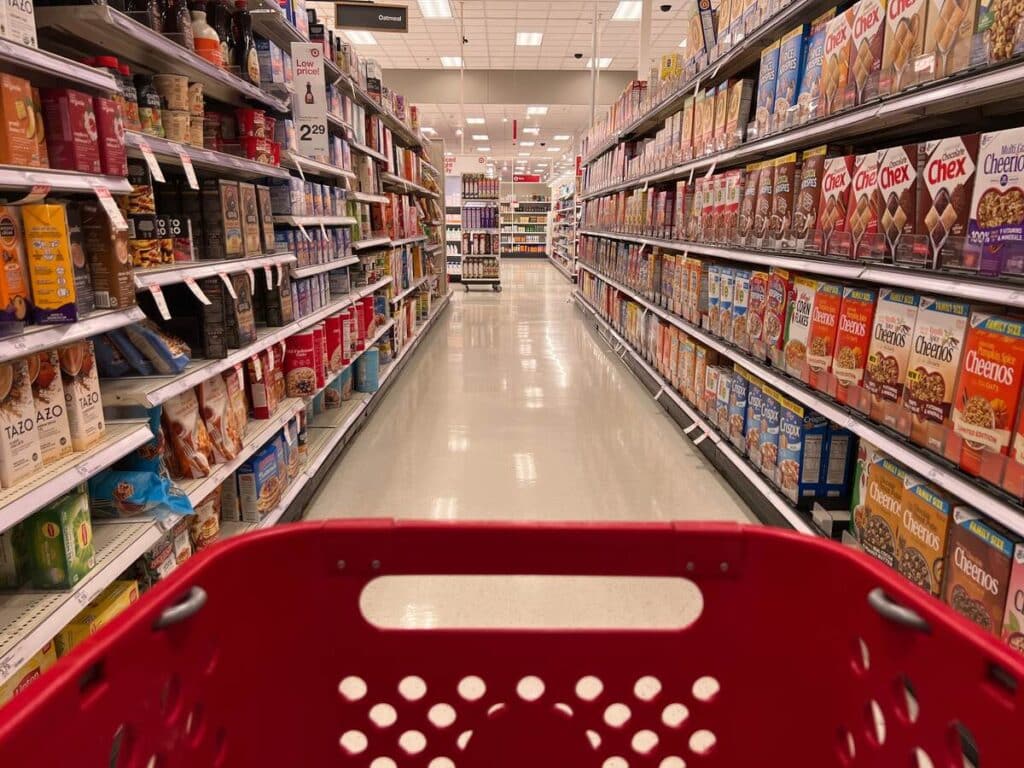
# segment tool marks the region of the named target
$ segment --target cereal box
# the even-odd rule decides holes
[[[871,340],[877,295],[875,289],[846,286],[843,291],[843,298],[839,314],[832,368],[836,383],[835,399],[842,404],[858,402]]]
[[[732,309],[732,320],[731,331],[727,338],[740,349],[750,351],[750,341],[748,333],[748,319],[747,321],[751,271],[738,268],[734,270],[734,287]]]
[[[885,456],[880,456],[868,468],[867,491],[865,503],[866,519],[861,539],[863,550],[894,569],[897,565],[897,544],[902,518],[902,496],[906,474],[900,466]]]
[[[802,152],[800,173],[798,175],[799,183],[793,202],[792,232],[787,238],[787,243],[796,250],[821,251],[821,243],[813,236],[818,227],[818,208],[821,196],[820,188],[827,150],[826,145]]]
[[[1002,629],[1002,638],[1010,647],[1019,652],[1024,653],[1024,544],[1015,544],[1013,563],[1010,575],[1009,589]]]
[[[755,225],[755,217],[756,203],[759,190],[759,178],[764,163],[755,163],[747,166],[745,178],[738,217],[737,227],[734,242],[741,245],[753,242],[753,236]]]
[[[816,497],[822,495],[822,478],[826,457],[825,443],[828,430],[828,419],[787,398],[782,398],[779,431],[778,460],[776,483],[782,491],[794,504],[807,505]]]
[[[950,417],[954,389],[970,312],[969,304],[943,299],[922,297],[915,326],[907,368],[906,383],[903,394],[903,404],[909,416],[909,434],[912,441],[941,454],[952,425]]]
[[[797,27],[786,34],[781,39],[779,45],[778,64],[772,120],[772,126],[775,131],[783,130],[797,124],[795,108],[800,90],[800,79],[803,68],[803,57],[805,50],[805,37],[809,31],[809,25],[804,24]]]
[[[713,334],[720,335],[720,300],[722,267],[711,264],[708,268],[708,307],[706,320],[702,322],[702,326]]]
[[[710,364],[706,365],[705,374],[705,380],[703,392],[703,396],[698,403],[700,410],[704,414],[713,422],[717,422],[717,409],[719,381],[722,374],[722,370],[719,366]]]
[[[747,316],[747,335],[749,339],[749,351],[758,359],[767,359],[766,342],[763,336],[764,318],[767,300],[769,273],[760,271],[753,271],[750,277]]]
[[[277,448],[272,444],[268,444],[242,465],[237,472],[242,520],[248,522],[258,522],[279,503],[282,492],[287,483],[287,478],[281,474]]]
[[[820,221],[818,228],[821,232],[822,253],[846,258],[850,255],[848,238],[836,237],[836,233],[845,233],[850,203],[854,157],[853,155],[833,157],[825,157],[821,181],[821,191],[818,206]]]
[[[851,489],[851,529],[858,542],[862,542],[867,520],[867,503],[868,477],[870,466],[882,455],[880,450],[864,439],[858,441],[856,458]]]
[[[853,470],[858,437],[848,429],[829,423],[825,450],[827,462],[823,472],[823,489],[821,495],[833,499],[847,499],[851,493]]]
[[[886,253],[884,236],[879,233],[879,197],[877,193],[878,159],[878,152],[870,152],[863,155],[858,155],[855,159],[851,183],[849,210],[844,234],[834,236],[833,243],[837,248],[842,240],[846,239],[849,257],[859,260],[882,260]]]
[[[779,392],[766,385],[763,390],[762,410],[760,424],[760,464],[761,470],[766,476],[775,481],[779,446],[779,432],[783,397]]]
[[[928,0],[927,20],[924,43],[924,55],[934,57],[934,65],[930,70],[921,70],[922,79],[926,79],[929,74],[937,80],[952,75],[968,66],[970,59],[977,0]]]
[[[749,380],[747,395],[746,424],[745,442],[746,446],[746,453],[752,465],[759,468],[761,464],[761,454],[760,445],[762,424],[764,395],[760,382],[752,377]]]
[[[835,15],[834,7],[812,21],[804,40],[804,49],[797,101],[797,121],[801,124],[817,116],[820,105],[820,85],[824,54],[827,24]]]
[[[977,168],[972,198],[965,251],[971,254],[970,259],[977,261],[981,273],[993,276],[1003,274],[1024,275],[1024,127],[981,134],[977,159]]]
[[[775,99],[776,86],[779,64],[780,41],[776,41],[762,50],[760,63],[755,112],[755,123],[758,137],[766,135],[771,126],[771,120]]]
[[[729,440],[738,450],[745,451],[746,445],[746,421],[748,397],[748,390],[752,376],[743,368],[739,364],[735,364],[733,370],[733,379],[730,390],[730,396],[728,412],[728,423],[726,432]]]
[[[693,149],[694,135],[694,116],[695,96],[687,96],[683,102],[682,119],[680,134],[680,144],[681,160],[686,161],[692,159],[694,155]]]
[[[797,153],[792,153],[776,159],[773,164],[773,186],[767,234],[766,246],[784,247],[783,238],[790,233],[793,213],[794,197],[796,191],[798,159]]]
[[[808,384],[817,389],[826,392],[830,391],[832,362],[835,346],[837,328],[843,297],[843,285],[819,281],[811,313],[807,350]]]
[[[719,228],[719,241],[724,243],[733,242],[738,225],[739,210],[745,182],[745,173],[741,170],[732,170],[723,174],[725,186],[725,197],[721,222]]]
[[[951,499],[921,479],[907,473],[905,477],[902,499],[902,517],[898,540],[898,570],[905,577],[936,597],[940,597],[944,567],[944,562],[950,518],[953,506]]]
[[[772,201],[774,193],[774,185],[775,167],[773,162],[764,162],[762,166],[758,182],[758,189],[754,212],[754,229],[752,239],[748,239],[747,245],[755,247],[770,247],[771,243],[768,238],[772,211]]]
[[[729,422],[729,412],[731,397],[731,391],[735,374],[727,369],[721,368],[718,377],[716,407],[714,414],[714,421],[719,430],[724,434],[728,434]]]
[[[1021,53],[1024,42],[1024,33],[1021,26],[1021,9],[1013,4],[1002,0],[979,0],[977,10],[977,22],[974,46],[971,51],[971,64],[991,64],[1009,59]]]
[[[749,120],[755,84],[751,78],[733,81],[729,89],[726,121],[725,128],[725,147],[730,148],[737,146],[744,141]]]
[[[762,339],[763,338],[768,359],[774,364],[783,368],[781,353],[784,345],[787,316],[787,305],[792,287],[792,279],[788,271],[774,267],[769,276],[767,286]]]
[[[851,43],[847,106],[857,106],[878,96],[879,89],[879,76],[883,54],[883,47],[885,32],[886,0],[860,0],[855,5],[856,13],[853,25]]]
[[[799,275],[793,280],[791,297],[788,305],[784,351],[784,369],[790,375],[806,382],[808,377],[807,356],[807,348],[810,334],[812,310],[820,281]]]
[[[878,227],[884,241],[886,258],[913,263],[913,257],[901,259],[899,253],[918,246],[913,240],[917,217],[916,212],[918,177],[917,168],[921,145],[910,143],[878,151],[876,197],[874,206],[879,216]],[[924,258],[926,254],[921,252],[920,257]]]
[[[875,311],[871,342],[868,352],[867,363],[864,379],[864,386],[871,396],[870,414],[873,419],[896,429],[902,410],[898,404],[901,399],[920,301],[920,297],[915,293],[881,287]]]
[[[929,258],[909,263],[918,266],[977,271],[980,266],[976,251],[965,248],[975,177],[974,159],[978,156],[979,134],[970,134],[925,142],[919,154],[919,174],[916,237],[924,240]]]
[[[972,509],[961,506],[953,509],[953,524],[949,532],[948,553],[945,564],[945,581],[942,599],[954,610],[986,631],[1000,637],[1007,598],[1016,541],[1009,533],[993,522],[984,519]]]
[[[846,97],[852,46],[853,27],[856,9],[856,5],[828,20],[826,25],[821,74],[821,100],[817,116],[820,117],[834,114],[847,106]]]
[[[947,443],[947,458],[957,462],[966,471],[998,483],[1003,461],[999,456],[1008,454],[1014,407],[1021,395],[1021,373],[1024,369],[1024,321],[980,312],[973,312],[970,319],[961,359],[959,376],[952,402],[952,419],[954,431],[962,440],[950,439]]]
[[[917,84],[918,78],[918,68],[914,65],[924,50],[925,27],[928,0],[889,0],[886,7],[885,38],[879,78],[879,93],[883,94],[894,93]]]
[[[730,267],[721,267],[719,309],[719,336],[731,342],[733,308],[735,284],[735,270]]]
[[[733,83],[727,80],[719,84],[715,93],[713,127],[712,134],[714,151],[720,151],[726,147],[726,128],[728,108],[728,97],[729,89]]]

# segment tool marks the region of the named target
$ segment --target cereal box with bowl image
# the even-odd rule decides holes
[[[748,309],[751,272],[737,267],[734,271],[734,284],[732,308],[732,320],[731,329],[728,339],[739,348],[750,351],[750,340],[748,334]]]
[[[1022,10],[1018,4],[1007,0],[980,0],[977,9],[977,21],[975,38],[971,52],[971,65],[984,64],[992,64],[1010,59],[1020,54],[1024,45],[1024,28],[1021,24]]]
[[[798,182],[792,205],[792,222],[791,231],[786,239],[786,243],[795,250],[821,252],[820,238],[815,235],[820,231],[818,221],[821,196],[820,189],[828,147],[823,146],[807,150],[802,153],[799,172],[797,176]]]
[[[730,391],[730,397],[728,409],[728,418],[727,433],[729,441],[740,451],[745,451],[746,443],[746,421],[748,401],[748,392],[752,376],[738,364],[734,364],[733,371],[733,379]]]
[[[722,266],[721,271],[719,305],[719,322],[718,335],[727,341],[732,341],[732,329],[733,307],[735,291],[735,269]]]
[[[265,515],[276,507],[286,484],[286,477],[282,476],[277,447],[272,443],[265,446],[239,468],[237,475],[242,520],[246,522],[260,522]]]
[[[772,114],[774,106],[779,63],[780,41],[776,41],[763,49],[761,55],[755,112],[756,137],[763,137],[769,132],[772,124]]]
[[[851,503],[850,504],[852,533],[858,542],[862,542],[867,520],[867,507],[868,475],[870,466],[882,455],[880,450],[866,440],[862,439],[858,441],[852,481],[850,488]]]
[[[946,441],[946,458],[956,462],[966,472],[999,484],[1010,443],[1015,408],[1021,396],[1021,373],[1024,369],[1024,321],[981,312],[972,312],[961,359],[959,375],[952,401],[953,435]]]
[[[929,0],[924,45],[924,56],[931,58],[931,63],[926,59],[916,66],[921,82],[948,77],[966,68],[970,62],[970,56],[973,40],[977,4],[976,0]]]
[[[864,387],[870,395],[870,416],[874,420],[899,431],[899,421],[907,416],[901,405],[901,401],[921,298],[917,293],[881,287],[875,309],[871,340],[867,355],[867,364],[864,376]]]
[[[860,540],[863,550],[892,568],[897,568],[897,545],[902,519],[902,498],[906,472],[895,462],[883,455],[878,457],[867,469],[868,474],[865,504],[866,517]]]
[[[791,153],[774,160],[773,189],[770,207],[766,241],[762,244],[768,247],[788,247],[788,237],[790,233],[794,207],[797,182],[799,174],[798,153]]]
[[[759,468],[761,464],[760,440],[761,436],[763,409],[763,391],[761,382],[754,377],[750,375],[747,390],[747,402],[745,430],[745,452],[752,465]]]
[[[733,239],[734,243],[742,245],[752,242],[755,224],[755,217],[756,205],[759,188],[759,181],[764,163],[755,163],[747,166],[737,223],[737,228]]]
[[[793,281],[790,299],[787,310],[787,319],[783,352],[784,369],[789,375],[806,382],[808,377],[807,351],[811,325],[812,310],[819,287],[819,281],[799,275]]]
[[[750,352],[757,358],[762,360],[766,358],[766,346],[763,336],[764,317],[767,301],[767,295],[769,279],[769,273],[761,271],[753,271],[750,276],[747,306],[747,336],[749,340],[749,346],[742,348]]]
[[[940,598],[943,579],[945,553],[953,504],[949,497],[921,479],[908,473],[905,477],[902,500],[902,516],[898,545],[898,570],[906,578],[934,596]]]
[[[846,235],[848,239],[849,257],[861,261],[880,261],[886,257],[886,241],[883,233],[879,231],[880,209],[880,197],[877,190],[878,168],[878,152],[870,152],[856,157],[852,176],[848,216],[846,224]]]
[[[834,353],[837,329],[843,298],[843,285],[819,281],[811,312],[806,353],[807,367],[807,383],[814,388],[825,392],[834,391],[831,372]]]
[[[879,92],[879,77],[883,55],[883,47],[885,32],[886,0],[860,0],[855,4],[856,12],[852,30],[847,100],[847,106],[856,106],[876,98]]]
[[[1000,526],[967,507],[961,505],[953,510],[953,524],[949,533],[948,551],[944,567],[945,577],[943,599],[954,611],[996,637],[1000,637],[1008,594],[1015,547],[1020,541]]]
[[[978,265],[981,274],[992,276],[1011,274],[1018,277],[1024,275],[1024,127],[981,134],[976,162],[976,171],[968,225],[965,249]]]
[[[767,358],[776,367],[784,368],[782,351],[784,346],[787,321],[787,307],[793,284],[792,279],[788,271],[774,267],[769,276],[767,284],[762,337]]]
[[[853,27],[856,11],[856,4],[845,11],[838,14],[828,21],[826,26],[821,73],[821,95],[817,117],[823,117],[837,113],[847,106],[847,91],[851,58]]]
[[[759,442],[761,471],[769,478],[775,480],[779,448],[779,435],[783,397],[778,391],[766,385],[762,389],[763,394],[760,424],[760,438]]]
[[[806,507],[815,499],[823,496],[822,476],[827,458],[826,443],[829,423],[826,418],[787,398],[782,398],[780,416],[778,454],[778,462],[775,481],[786,497],[796,504]]]
[[[850,254],[848,239],[844,239],[843,235],[846,231],[848,213],[851,203],[851,191],[855,158],[851,155],[825,158],[822,172],[819,203],[817,210],[819,222],[815,229],[821,233],[816,239],[821,245],[821,253],[835,257],[848,258]]]
[[[718,265],[711,265],[707,268],[708,276],[708,292],[707,315],[702,324],[704,328],[713,334],[718,335],[720,330],[720,300],[722,267]]]
[[[795,118],[795,123],[802,124],[817,116],[819,108],[821,75],[824,56],[825,41],[827,24],[836,15],[833,7],[813,20],[808,31],[804,37],[804,47],[797,99],[797,108]]]
[[[809,30],[809,25],[803,24],[786,33],[779,42],[778,68],[771,122],[773,131],[784,130],[796,124],[796,107],[801,85],[800,80],[803,68],[803,57],[806,49],[805,40]]]
[[[891,0],[886,5],[885,36],[879,79],[879,93],[883,95],[900,91],[916,85],[918,81],[917,59],[923,54],[928,0]]]
[[[914,331],[903,394],[903,405],[909,415],[909,435],[912,441],[939,454],[943,453],[952,425],[951,416],[953,393],[959,369],[970,311],[968,304],[942,298],[922,297]]]
[[[758,189],[754,211],[754,226],[751,239],[747,241],[746,245],[756,247],[770,247],[769,236],[774,192],[775,162],[765,161],[762,165],[758,178]]]
[[[918,259],[924,259],[927,254],[924,241],[915,242],[914,237],[917,216],[916,212],[919,179],[918,164],[922,145],[917,143],[886,148],[878,152],[878,168],[875,206],[878,217],[878,229],[884,241],[886,259],[900,261],[900,250],[919,248]],[[905,258],[910,263],[914,263],[913,258]]]
[[[1002,626],[1002,640],[1019,653],[1024,653],[1024,544],[1017,543],[1014,547],[1013,561],[1010,572],[1008,593]]]

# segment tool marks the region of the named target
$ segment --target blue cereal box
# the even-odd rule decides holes
[[[778,454],[775,481],[785,496],[796,504],[807,505],[816,497],[822,495],[823,486],[822,480],[826,459],[825,447],[828,433],[828,422],[826,418],[787,398],[781,398]]]
[[[734,299],[735,277],[735,270],[730,267],[721,267],[719,294],[719,326],[716,333],[727,340],[731,340],[732,316]]]
[[[810,28],[804,39],[804,51],[802,57],[801,75],[798,88],[796,120],[801,124],[816,116],[820,97],[820,83],[826,36],[826,25],[835,15],[834,7],[811,22]]]
[[[286,481],[281,472],[277,446],[272,442],[260,450],[238,469],[237,474],[242,520],[246,522],[258,522],[278,504]]]
[[[715,265],[708,266],[708,308],[707,319],[705,326],[711,333],[718,335],[720,331],[720,301],[721,279],[722,267]]]
[[[761,466],[760,436],[762,427],[764,394],[761,383],[751,378],[748,385],[745,436],[747,457],[756,468]]]
[[[749,351],[750,343],[747,327],[748,297],[750,288],[751,271],[743,269],[734,269],[734,284],[732,310],[732,319],[731,328],[724,334],[726,339],[745,351]]]
[[[769,478],[775,478],[778,458],[780,422],[783,398],[780,393],[766,385],[763,389],[764,396],[762,404],[761,432],[760,437],[760,464],[762,472]]]
[[[755,116],[756,131],[758,137],[764,136],[768,131],[771,125],[771,117],[774,105],[778,72],[780,41],[776,41],[762,51],[760,65]]]
[[[728,413],[727,435],[730,442],[740,451],[746,451],[746,434],[748,395],[748,389],[750,385],[750,375],[737,364],[734,368],[733,382],[731,386]]]
[[[797,27],[785,35],[780,42],[774,106],[772,120],[773,130],[780,131],[797,124],[795,107],[800,90],[805,45],[804,40],[810,29],[809,25],[805,24]]]
[[[734,373],[723,368],[719,376],[715,418],[715,422],[718,427],[723,433],[727,433],[728,429],[729,414],[731,399],[731,391],[735,377]]]

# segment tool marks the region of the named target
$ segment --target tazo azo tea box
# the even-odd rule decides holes
[[[952,419],[954,432],[961,440],[951,439],[946,443],[947,458],[958,462],[961,468],[970,473],[998,483],[1002,472],[1003,456],[1008,453],[1014,409],[1020,398],[1022,374],[1024,370],[1024,321],[975,311],[970,318],[958,379],[952,403]]]
[[[846,96],[851,56],[853,29],[856,5],[832,18],[826,26],[821,75],[821,101],[817,116],[821,117],[836,113],[847,106]]]
[[[834,396],[839,403],[854,404],[861,400],[861,387],[871,341],[877,295],[875,289],[846,286],[843,291],[843,297],[837,324],[835,347],[832,364],[832,370],[836,385]]]
[[[886,252],[884,236],[879,233],[879,216],[877,187],[878,165],[878,152],[870,152],[856,157],[852,176],[848,216],[844,235],[847,240],[848,257],[860,260],[883,260]],[[838,246],[840,241],[838,235],[833,242]]]
[[[102,401],[92,340],[84,340],[58,348],[58,355],[73,449],[77,452],[84,451],[102,439],[105,429]]]
[[[917,217],[916,212],[918,175],[917,168],[920,144],[909,144],[880,150],[878,154],[878,164],[875,207],[879,217],[878,226],[880,234],[884,240],[885,254],[889,259],[898,260],[897,253],[902,249],[913,249],[919,245],[913,241]],[[926,256],[926,249],[922,248],[917,257],[920,263]],[[906,258],[907,262],[914,263],[914,258]]]
[[[994,276],[1003,274],[1024,275],[1024,174],[1024,127],[981,134],[977,157],[975,178],[965,250],[971,254],[970,260],[978,263],[980,273]]]
[[[886,8],[885,37],[879,80],[879,93],[883,94],[894,93],[918,84],[918,72],[917,59],[923,53],[928,0],[888,0]]]
[[[898,419],[905,413],[899,404],[902,394],[920,301],[920,297],[915,293],[885,288],[881,288],[877,302],[864,380],[864,386],[871,396],[870,414],[872,419],[898,430]]]
[[[897,564],[897,544],[902,518],[902,502],[903,490],[906,474],[903,469],[887,457],[879,456],[868,468],[866,502],[866,518],[864,527],[861,532],[861,543],[863,550],[894,569]]]
[[[928,0],[927,20],[924,43],[924,55],[933,57],[933,67],[919,69],[922,81],[932,78],[939,79],[952,75],[969,65],[973,36],[976,5],[975,0]]]
[[[820,282],[815,296],[811,314],[807,348],[808,383],[817,390],[828,392],[835,389],[830,387],[831,373],[837,329],[843,298],[843,286],[834,283]]]
[[[73,452],[72,443],[66,408],[58,354],[56,349],[50,349],[31,355],[26,359],[36,413],[36,425],[43,463],[49,463],[57,460]]]
[[[63,204],[26,204],[21,207],[25,234],[27,263],[34,302],[33,313],[34,322],[38,324],[50,324],[73,323],[79,320],[76,298],[75,273],[72,257],[66,208]]]
[[[1008,592],[1015,540],[1003,529],[967,507],[956,507],[953,512],[953,525],[950,531],[947,556],[944,568],[946,572],[943,599],[953,610],[991,634],[1000,636]]]
[[[952,505],[951,499],[919,478],[909,474],[905,476],[902,499],[902,518],[898,539],[898,570],[906,578],[934,596],[940,597],[944,568],[944,562]]]
[[[883,54],[885,27],[886,0],[859,0],[854,7],[856,12],[852,30],[847,106],[859,105],[876,97],[879,91],[879,76]]]
[[[975,181],[975,168],[974,159],[978,154],[979,134],[971,134],[925,142],[920,156],[916,236],[925,240],[930,258],[922,262],[911,262],[920,266],[977,271],[980,266],[970,250],[965,248],[972,195]]]
[[[4,488],[10,488],[27,479],[42,467],[42,457],[36,423],[36,411],[33,399],[31,380],[28,363],[24,358],[0,364],[0,482]]]
[[[937,453],[942,453],[952,427],[951,414],[952,402],[970,310],[967,304],[944,299],[922,297],[915,326],[907,368],[906,383],[903,393],[903,404],[910,417],[909,434],[912,441]]]
[[[854,166],[854,155],[825,158],[822,174],[820,197],[818,206],[819,226],[821,233],[822,253],[832,256],[849,258],[849,240],[835,235],[845,232],[850,204],[852,178]]]
[[[812,310],[820,281],[798,275],[793,281],[791,295],[787,310],[787,320],[784,349],[784,369],[790,375],[803,381],[807,381],[807,348],[810,334]]]

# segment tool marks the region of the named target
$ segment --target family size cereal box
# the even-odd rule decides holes
[[[793,280],[791,297],[788,306],[784,349],[784,369],[790,375],[803,381],[807,381],[807,348],[810,334],[812,310],[820,281],[803,276],[798,276]]]
[[[1009,579],[1009,586],[1002,626],[1002,638],[1012,649],[1024,654],[1024,545],[1017,543],[1014,548],[1013,562]]]
[[[940,597],[944,567],[944,559],[953,504],[950,498],[916,476],[907,474],[904,481],[902,501],[902,515],[898,545],[898,570],[906,578],[934,596]]]
[[[766,341],[763,336],[765,310],[767,305],[767,298],[769,278],[769,273],[755,270],[750,274],[747,316],[747,332],[749,340],[749,351],[758,359],[766,359],[767,353]]]
[[[858,401],[871,342],[877,296],[875,289],[846,286],[843,290],[843,297],[837,327],[832,369],[836,382],[835,398],[841,403],[853,403]]]
[[[859,105],[876,97],[879,91],[879,76],[883,54],[885,28],[886,0],[859,0],[855,6],[856,10],[851,41],[851,54],[847,106]]]
[[[821,281],[818,285],[811,313],[806,357],[808,373],[807,383],[821,391],[829,392],[832,379],[831,372],[838,324],[843,298],[843,285]]]
[[[881,287],[875,310],[871,342],[868,352],[864,386],[871,396],[870,416],[875,420],[896,429],[903,410],[900,405],[921,297],[916,293]]]
[[[763,420],[763,409],[764,395],[761,383],[751,376],[748,384],[747,399],[745,444],[746,442],[746,453],[752,465],[756,467],[761,467],[761,454],[760,445]]]
[[[760,425],[760,463],[761,471],[768,477],[774,480],[776,476],[776,469],[778,460],[779,440],[779,434],[783,396],[776,390],[765,385],[762,389],[764,395],[762,406]]]
[[[762,337],[765,345],[765,349],[768,359],[775,365],[782,367],[782,351],[784,346],[787,321],[788,302],[793,283],[792,279],[788,271],[774,267],[768,278]]]
[[[922,297],[913,335],[903,396],[903,404],[909,416],[909,434],[912,441],[941,454],[952,426],[951,413],[953,396],[971,308],[966,303],[930,297]]]
[[[780,41],[776,41],[762,50],[760,64],[755,113],[755,123],[758,136],[764,136],[770,129],[772,122],[772,115],[774,106],[779,63]]]
[[[721,369],[718,377],[716,407],[714,415],[715,424],[723,434],[728,434],[729,424],[729,411],[731,399],[731,391],[735,374],[727,369]]]
[[[828,419],[787,398],[783,398],[780,419],[779,448],[776,482],[782,491],[794,504],[805,505],[822,494],[822,473],[827,456],[825,445],[828,429]]]
[[[821,76],[821,101],[817,116],[826,116],[836,113],[847,106],[846,97],[852,46],[853,24],[855,19],[856,5],[828,20],[826,25]]]
[[[851,191],[855,158],[851,155],[825,158],[822,172],[821,187],[821,194],[818,205],[819,224],[818,228],[821,232],[822,253],[832,256],[846,258],[850,257],[849,241],[841,235],[837,237],[837,233],[845,233],[850,205]]]
[[[824,53],[827,24],[835,15],[834,7],[813,20],[804,39],[804,48],[797,100],[797,122],[801,124],[817,116],[821,97],[820,85]]]
[[[774,131],[783,130],[797,124],[796,107],[801,85],[800,80],[803,68],[803,57],[805,50],[805,37],[809,31],[809,25],[803,24],[784,35],[779,42],[778,71],[776,82],[772,121]]]
[[[886,7],[885,38],[879,78],[879,93],[883,94],[894,93],[917,84],[918,74],[917,59],[923,54],[928,0],[889,0]]]
[[[861,544],[864,550],[890,567],[897,567],[897,544],[902,518],[902,495],[906,474],[902,468],[887,457],[879,456],[868,468],[867,492],[865,504],[866,510],[865,526],[862,532]]]
[[[947,443],[947,458],[958,462],[961,468],[970,473],[998,483],[1003,463],[1001,456],[1008,453],[1014,410],[1021,394],[1021,374],[1024,369],[1024,321],[975,311],[970,317],[958,379],[952,403],[952,419],[954,431],[962,440],[950,439]]]
[[[924,43],[924,55],[934,56],[934,64],[930,72],[926,69],[920,70],[923,79],[928,79],[928,75],[937,79],[949,76],[965,68],[969,64],[976,10],[976,3],[971,0],[928,0],[927,20]]]
[[[821,244],[818,238],[813,235],[820,228],[818,220],[821,195],[820,189],[828,146],[821,146],[803,152],[800,171],[798,175],[799,183],[793,204],[792,230],[788,243],[796,250],[821,251]]]
[[[880,450],[866,440],[859,440],[857,444],[857,451],[851,489],[851,525],[853,533],[858,542],[862,542],[867,522],[867,508],[868,478],[870,466],[882,455]]]
[[[1024,127],[981,134],[976,164],[976,170],[965,249],[978,261],[980,273],[994,276],[1002,274],[1024,275]]]
[[[943,600],[957,613],[978,625],[981,629],[1000,637],[1007,598],[1016,541],[1009,533],[993,522],[984,519],[975,511],[966,507],[956,507],[953,512],[953,525],[949,533],[948,554],[945,565],[945,584],[943,590]]]

